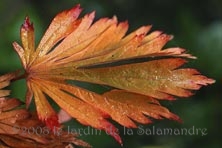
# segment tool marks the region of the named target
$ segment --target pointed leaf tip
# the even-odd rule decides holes
[[[112,136],[121,146],[123,143],[121,137],[120,137],[118,129],[113,125],[111,123],[103,122],[101,120],[101,122],[104,126],[105,131],[108,135]]]
[[[82,10],[82,7],[81,9],[80,4],[78,4],[72,8],[66,12],[68,12],[68,13],[72,14],[72,15],[74,18],[79,15]]]
[[[31,23],[29,18],[27,15],[26,17],[23,24],[22,23],[22,28],[26,30],[34,30],[33,23]]]

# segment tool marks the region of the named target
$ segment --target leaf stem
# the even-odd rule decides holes
[[[16,77],[12,78],[11,82],[17,81],[18,80],[25,79],[28,75],[26,72],[22,73],[21,74],[21,70],[17,70],[14,72],[12,73],[16,75],[14,76]]]

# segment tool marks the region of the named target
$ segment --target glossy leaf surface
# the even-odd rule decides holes
[[[152,26],[144,26],[126,35],[128,28],[128,22],[118,22],[116,17],[110,18],[103,18],[93,22],[95,16],[95,12],[88,14],[81,18],[78,18],[82,8],[78,5],[72,9],[59,13],[53,20],[36,49],[33,48],[34,28],[27,17],[21,28],[21,38],[23,47],[16,43],[13,43],[15,49],[20,57],[27,76],[26,79],[28,88],[26,100],[27,107],[33,96],[35,101],[39,118],[43,121],[51,128],[59,126],[57,114],[50,105],[47,100],[47,95],[51,98],[64,110],[71,116],[83,124],[107,131],[111,135],[120,143],[122,142],[118,134],[108,130],[111,129],[118,130],[106,119],[111,118],[126,127],[136,127],[135,121],[141,123],[146,124],[152,122],[146,116],[156,119],[166,118],[180,121],[179,117],[173,114],[168,110],[160,105],[159,101],[164,99],[173,100],[176,96],[181,97],[189,97],[194,93],[190,90],[198,90],[201,86],[210,84],[215,81],[200,74],[197,70],[190,68],[179,68],[186,63],[186,58],[190,58],[195,59],[195,57],[186,53],[184,49],[177,47],[163,49],[166,43],[173,38],[171,35],[166,35],[159,31],[155,31],[148,33]],[[74,80],[106,85],[113,87],[116,89],[101,95],[69,84],[68,85],[67,80]],[[138,62],[133,59],[144,59]]]

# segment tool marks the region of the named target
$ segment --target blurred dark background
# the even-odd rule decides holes
[[[19,35],[19,29],[26,15],[30,16],[31,20],[34,24],[36,32],[36,44],[38,42],[54,16],[59,12],[65,9],[69,9],[79,2],[84,9],[82,15],[90,12],[96,9],[97,18],[116,15],[120,21],[128,20],[130,25],[130,31],[131,31],[143,25],[152,24],[154,30],[161,30],[166,33],[174,35],[174,40],[167,45],[172,46],[179,46],[185,48],[190,53],[198,57],[198,60],[190,60],[188,65],[197,68],[203,74],[215,79],[216,83],[210,86],[203,88],[199,91],[194,96],[187,99],[182,98],[172,102],[161,102],[173,112],[179,115],[184,121],[182,124],[172,121],[165,120],[161,121],[154,121],[154,124],[140,127],[143,129],[152,129],[153,127],[162,129],[167,128],[177,129],[184,128],[207,129],[207,135],[202,136],[201,133],[193,135],[182,135],[178,136],[174,135],[163,136],[155,135],[137,134],[138,130],[133,130],[133,135],[126,134],[123,127],[119,126],[120,131],[124,144],[123,148],[186,148],[190,147],[203,148],[220,148],[222,145],[221,136],[222,130],[221,126],[222,112],[222,103],[221,99],[222,91],[222,0],[155,0],[62,0],[1,0],[0,5],[0,68],[1,74],[21,68],[19,58],[13,50],[11,43],[14,41],[20,42]],[[122,147],[116,143],[114,139],[104,133],[97,135],[92,133],[89,135],[84,135],[80,137],[88,142],[97,148],[105,148]],[[18,81],[12,85],[12,95],[24,99],[25,87],[24,81]],[[68,123],[69,128],[87,128],[77,123],[74,120]],[[95,87],[91,89],[99,92],[100,87]],[[85,87],[91,87],[90,85]]]

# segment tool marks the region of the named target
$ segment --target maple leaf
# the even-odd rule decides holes
[[[3,90],[1,89],[9,85],[10,81],[18,76],[18,72],[11,73],[1,76],[0,77],[0,89],[1,87],[0,94],[0,147],[7,147],[9,146],[15,148],[28,148],[33,147],[46,148],[62,148],[67,146],[72,147],[71,143],[79,146],[86,147],[90,147],[90,145],[81,140],[77,139],[75,133],[70,134],[65,131],[61,130],[59,132],[55,130],[51,131],[47,128],[42,123],[35,114],[32,114],[25,109],[24,110],[21,106],[23,103],[17,99],[13,98],[6,98],[9,94],[9,90]]]
[[[184,49],[176,47],[162,50],[163,46],[173,37],[158,31],[154,31],[148,34],[152,26],[144,26],[127,35],[128,26],[128,22],[118,22],[116,17],[111,18],[103,18],[93,23],[95,13],[93,12],[84,16],[83,18],[78,18],[81,11],[80,4],[71,9],[61,12],[54,18],[36,49],[34,43],[34,28],[27,16],[21,28],[21,36],[22,46],[15,42],[13,44],[15,49],[19,55],[26,73],[25,74],[27,86],[26,103],[28,108],[33,95],[39,119],[45,122],[48,127],[59,126],[57,114],[47,100],[47,96],[53,99],[64,111],[84,125],[89,125],[95,128],[105,130],[120,143],[122,143],[121,139],[117,133],[117,129],[108,121],[108,117],[127,127],[136,127],[135,122],[147,124],[151,122],[151,118],[158,119],[167,118],[180,121],[179,117],[172,113],[160,104],[158,100],[164,99],[173,100],[176,96],[183,97],[187,97],[193,94],[190,90],[198,90],[201,86],[213,83],[215,81],[202,75],[194,69],[188,68],[179,68],[186,63],[185,58],[196,58],[186,53]],[[73,85],[68,84],[67,80],[74,80],[112,86],[116,89],[101,95]],[[130,60],[142,58],[148,60],[131,63],[125,62]]]

